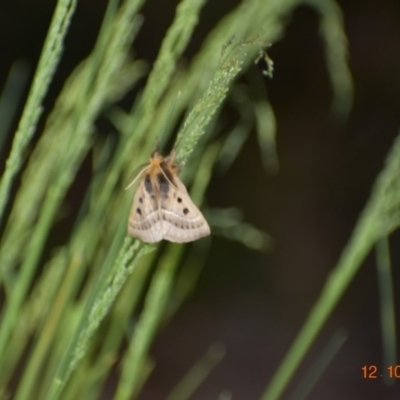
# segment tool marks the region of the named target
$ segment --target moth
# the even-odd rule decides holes
[[[142,179],[135,194],[128,222],[128,234],[147,243],[159,242],[163,239],[173,242],[181,243],[194,241],[210,234],[209,225],[200,211],[192,201],[185,186],[178,177],[179,168],[175,163],[175,157],[173,153],[164,158],[155,150],[151,156],[149,165],[145,167],[128,187],[129,187],[143,174]]]

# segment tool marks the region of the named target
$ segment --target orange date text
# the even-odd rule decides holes
[[[400,365],[391,365],[387,367],[387,368],[383,370],[379,370],[377,366],[375,365],[365,365],[361,367],[362,373],[362,377],[365,379],[375,379],[384,377],[383,373],[389,378],[400,379]]]

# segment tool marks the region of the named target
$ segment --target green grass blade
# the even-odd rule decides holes
[[[347,332],[340,330],[335,333],[327,345],[323,350],[308,372],[305,375],[301,383],[295,389],[289,400],[307,400],[312,389],[325,371],[345,342],[348,336]]]
[[[166,400],[188,400],[196,390],[210,374],[215,367],[221,362],[225,354],[225,346],[218,344],[213,344],[207,351],[188,371],[183,378],[165,399]]]
[[[381,336],[382,334],[383,352],[383,365],[397,365],[397,343],[395,309],[393,283],[391,273],[391,263],[388,239],[384,237],[377,242],[376,250],[378,282],[380,298]],[[385,384],[390,385],[394,384],[394,380],[385,373]]]
[[[148,294],[145,301],[145,307],[131,339],[128,351],[123,362],[121,375],[114,399],[116,400],[124,400],[133,399],[137,396],[140,386],[143,382],[143,374],[147,353],[163,314],[173,281],[174,272],[183,253],[184,246],[171,244],[162,258],[155,274],[152,280]]]
[[[42,111],[41,106],[42,102],[50,84],[61,56],[63,48],[63,42],[69,26],[70,21],[76,6],[76,0],[59,0],[57,4],[38,65],[30,92],[14,139],[10,155],[7,161],[6,168],[0,182],[0,222],[3,217],[4,209],[7,202],[12,181],[19,170],[23,160],[23,154],[33,134]]]
[[[331,110],[334,117],[343,119],[347,118],[352,106],[353,100],[353,81],[348,62],[348,43],[344,27],[343,16],[339,5],[336,1],[304,0],[304,3],[311,5],[315,10],[319,12],[321,17],[320,28],[321,35],[325,42],[325,57],[333,92],[333,100]]]

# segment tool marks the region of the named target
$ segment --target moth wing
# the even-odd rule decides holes
[[[144,178],[139,185],[136,191],[129,217],[128,228],[128,232],[131,236],[139,239],[147,243],[153,243],[164,239],[162,219],[158,205],[158,198],[153,194],[145,190]]]
[[[191,199],[184,184],[175,175],[174,180],[175,188],[170,184],[167,196],[162,199],[161,205],[161,209],[163,228],[163,238],[172,242],[181,243],[194,241],[210,234],[210,228],[202,213],[196,206]]]

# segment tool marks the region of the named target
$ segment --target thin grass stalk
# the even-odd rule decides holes
[[[207,351],[186,373],[182,379],[165,399],[166,400],[189,400],[196,390],[212,372],[225,356],[225,347],[220,344],[213,344]]]
[[[131,338],[128,351],[125,356],[122,365],[121,376],[117,388],[115,396],[115,400],[126,400],[136,398],[143,382],[143,369],[149,347],[153,339],[160,322],[169,295],[173,280],[173,276],[176,268],[183,253],[184,246],[172,244],[168,246],[168,251],[163,255],[153,279],[145,301],[145,306],[132,338]]]
[[[255,40],[251,40],[246,41],[242,41],[237,44],[230,42],[226,43],[226,47],[223,50],[220,63],[207,89],[190,112],[178,134],[175,147],[177,154],[177,163],[184,164],[193,150],[199,139],[204,133],[206,127],[215,113],[225,99],[229,88],[233,81],[241,71],[244,61],[247,57],[246,51],[250,47],[258,47],[259,43]]]
[[[42,103],[55,72],[57,66],[61,57],[63,48],[63,42],[69,26],[71,19],[76,7],[77,0],[59,0],[56,7],[44,45],[29,95],[15,136],[9,157],[6,164],[6,168],[0,182],[0,222],[2,221],[5,208],[9,195],[13,179],[21,167],[25,150],[34,132],[42,111]]]
[[[294,390],[289,400],[304,400],[308,399],[311,392],[316,383],[317,383],[336,355],[342,347],[347,339],[348,333],[343,330],[339,330],[334,333],[326,346],[319,355],[317,359],[306,374],[298,386]]]
[[[145,258],[141,260],[139,264],[123,288],[119,297],[116,302],[114,309],[112,321],[108,327],[99,353],[99,359],[108,358],[112,354],[116,352],[124,336],[126,336],[129,332],[129,326],[127,326],[130,317],[136,308],[143,290],[144,290],[144,284],[151,270],[151,263],[152,263],[157,252],[153,252]]]
[[[384,237],[377,242],[376,249],[377,271],[378,284],[379,288],[380,304],[381,332],[383,347],[383,360],[382,365],[397,365],[397,345],[395,305],[394,287],[391,274],[391,262],[388,238]],[[393,380],[385,373],[384,378],[386,386],[395,384]]]
[[[320,31],[325,43],[325,57],[333,92],[333,99],[331,107],[332,115],[337,118],[346,119],[351,109],[353,102],[354,92],[353,81],[348,62],[348,42],[344,27],[343,15],[339,5],[336,1],[327,0],[323,1],[317,0],[301,0],[307,5],[311,5],[314,9],[320,13],[321,20],[320,25]]]
[[[163,319],[163,323],[167,324],[174,316],[196,287],[199,278],[208,258],[209,252],[211,245],[211,240],[205,240],[192,245],[188,254],[175,280],[173,289],[171,291],[171,300],[167,310],[166,311]]]
[[[231,393],[227,391],[223,391],[220,395],[217,400],[232,400],[233,398],[232,394]]]

